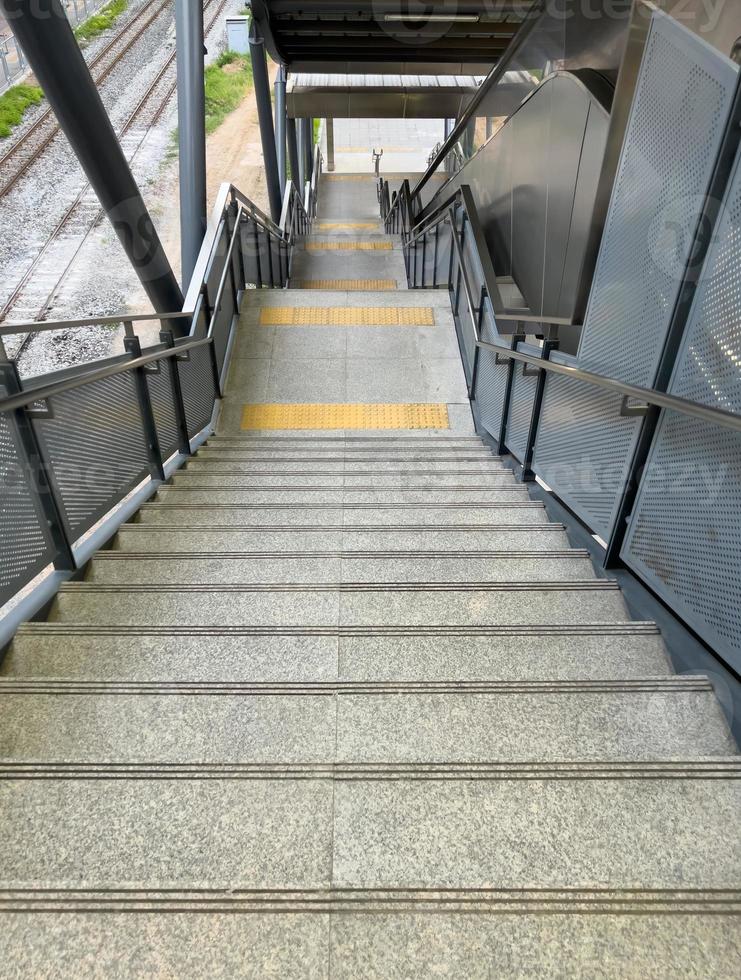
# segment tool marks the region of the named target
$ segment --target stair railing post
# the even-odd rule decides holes
[[[63,516],[63,508],[56,495],[53,474],[43,452],[32,423],[34,412],[25,406],[8,414],[8,423],[21,462],[25,469],[31,500],[43,533],[54,555],[53,560],[54,567],[61,571],[74,571],[77,566]],[[7,395],[19,394],[23,389],[15,362],[2,360],[0,364],[0,383],[5,389]],[[0,341],[0,354],[5,358],[5,352]]]
[[[166,481],[156,424],[152,407],[146,375],[148,370],[143,367],[137,367],[132,370],[137,400],[139,405],[148,458],[150,473],[153,479]],[[127,324],[127,335],[124,339],[124,348],[134,359],[140,357],[142,353],[139,337],[130,332],[130,324]],[[161,367],[155,363],[155,368],[158,372]]]
[[[503,400],[497,451],[497,455],[503,455],[507,452],[506,445],[506,440],[507,426],[515,373],[516,362],[513,358],[509,358],[507,362],[507,376],[505,386],[505,392]],[[525,341],[526,337],[525,333],[517,332],[512,336],[511,345],[511,350],[516,350],[519,343]]]
[[[536,476],[532,466],[535,445],[542,408],[547,372],[544,368],[540,368],[536,382],[536,389],[532,409],[530,423],[525,451],[523,458],[521,478],[522,482],[534,482]],[[558,341],[552,340],[544,340],[542,351],[542,360],[547,361],[550,357],[551,352],[558,347]]]
[[[185,406],[179,372],[178,358],[176,355],[169,358],[171,390],[178,432],[179,451],[185,455],[191,455],[191,450]],[[160,333],[160,340],[169,349],[175,349],[174,337],[171,331],[163,329]]]

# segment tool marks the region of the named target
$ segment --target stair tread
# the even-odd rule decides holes
[[[3,724],[0,734],[0,758],[7,761],[63,760],[67,762],[250,763],[340,762],[347,763],[414,763],[525,762],[728,757],[735,747],[708,680],[664,677],[637,681],[513,682],[305,682],[291,683],[125,682],[111,683],[58,680],[6,680],[0,683]]]

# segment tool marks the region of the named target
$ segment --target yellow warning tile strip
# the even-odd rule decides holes
[[[318,231],[334,230],[361,229],[379,229],[380,221],[374,222],[321,222],[317,225],[312,226]]]
[[[344,241],[338,240],[327,242],[310,242],[306,243],[305,248],[309,251],[332,250],[391,250],[393,246],[391,242],[387,241]]]
[[[307,306],[299,307],[265,306],[260,311],[260,325],[265,326],[357,326],[433,326],[435,322],[433,309],[429,307],[361,307],[345,306],[317,307]]]
[[[299,280],[296,288],[307,289],[350,291],[364,291],[397,290],[397,280],[391,279],[318,279],[316,280]]]
[[[442,403],[399,404],[393,403],[345,403],[323,404],[264,403],[243,405],[241,424],[242,430],[298,429],[449,429],[447,405]]]

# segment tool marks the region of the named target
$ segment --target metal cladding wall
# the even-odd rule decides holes
[[[738,68],[666,15],[656,11],[653,17],[600,251],[585,324],[576,360],[580,368],[642,386],[652,387],[686,269],[699,216],[711,180],[731,106]],[[549,379],[535,452],[535,470],[600,536],[609,539],[622,491],[623,475],[631,459],[641,420],[620,417],[621,397],[601,394],[569,381]]]
[[[621,556],[738,670],[741,666],[741,434],[666,411],[659,424]],[[741,239],[741,158],[737,159],[718,230],[710,249],[669,388],[671,394],[741,414],[741,270],[737,264]]]

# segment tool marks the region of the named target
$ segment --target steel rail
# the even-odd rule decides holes
[[[672,411],[741,432],[741,415],[652,389],[629,384],[575,367],[544,359],[501,345],[477,339],[477,347],[495,352],[502,361],[511,359],[534,366],[547,372],[567,377],[574,381],[598,387],[638,402],[644,402],[655,407]]]
[[[50,122],[49,132],[41,135],[40,141],[37,146],[33,147],[29,156],[20,166],[0,187],[0,198],[6,195],[39,157],[61,130],[54,120],[51,108],[47,106],[34,122],[5,153],[0,159],[0,171],[5,172],[8,164],[12,164],[14,158],[27,148],[32,139]],[[100,85],[152,24],[169,6],[171,0],[163,0],[152,14],[149,4],[143,7],[117,33],[89,64],[91,71],[100,64],[134,26],[136,29],[125,45],[110,63],[99,73],[93,76],[96,85]]]
[[[4,322],[16,303],[22,291],[29,282],[50,247],[55,243],[69,223],[91,186],[86,182],[63,215],[0,311],[0,325]],[[35,320],[41,322],[52,304],[60,285],[103,214],[103,210],[99,209],[85,231],[62,271],[41,305]],[[173,51],[128,116],[118,136],[122,137],[131,129],[169,70],[175,64],[177,52]],[[131,156],[130,161],[136,156],[153,126],[160,118],[176,89],[176,82],[172,81],[160,102],[150,122]],[[206,11],[218,2],[218,7],[206,26],[204,34],[209,34],[229,0],[209,0]],[[21,356],[32,336],[39,331],[37,327],[33,333],[24,338],[15,354],[16,360]],[[22,333],[22,324],[20,329],[3,331],[4,337]]]
[[[545,0],[533,0],[533,4],[525,16],[525,20],[495,65],[471,99],[462,115],[447,138],[442,144],[434,159],[411,192],[412,199],[416,198],[464,133],[471,118],[486,96],[508,70],[510,62],[522,47],[540,21],[545,11]]]
[[[176,358],[188,351],[213,344],[213,338],[209,336],[180,343],[173,347],[163,347],[133,358],[128,358],[122,362],[120,357],[116,357],[116,363],[83,371],[63,380],[29,388],[17,394],[0,399],[0,414],[18,410],[38,402],[42,402],[64,392],[74,389],[146,366],[154,362],[165,359]],[[164,321],[177,317],[179,314],[166,314],[156,318]]]

